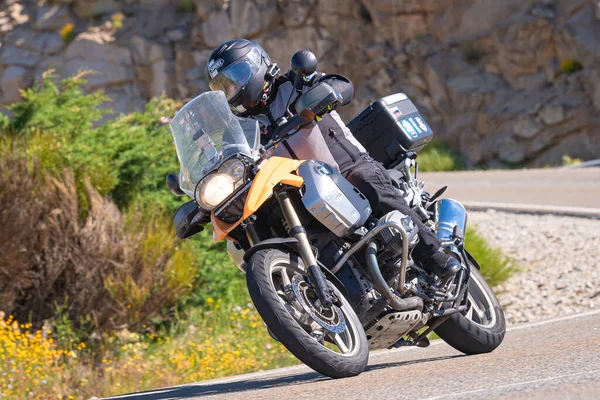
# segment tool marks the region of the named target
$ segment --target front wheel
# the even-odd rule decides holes
[[[467,310],[460,314],[454,314],[444,323],[435,329],[435,333],[447,343],[463,353],[471,355],[491,352],[497,348],[503,340],[506,330],[506,323],[500,303],[481,274],[476,268],[472,266],[467,295]]]
[[[302,261],[297,255],[275,249],[269,249],[256,252],[248,262],[246,275],[249,292],[255,306],[268,328],[287,349],[305,364],[316,371],[333,378],[353,377],[364,371],[368,362],[369,348],[365,333],[354,311],[340,292],[329,282],[340,302],[328,308],[321,306],[313,289],[307,282]]]

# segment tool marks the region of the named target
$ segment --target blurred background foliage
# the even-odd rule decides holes
[[[101,90],[87,95],[82,89],[87,72],[61,81],[49,71],[39,83],[22,92],[22,102],[11,105],[13,119],[0,118],[0,223],[0,345],[0,393],[32,393],[36,396],[99,396],[292,364],[296,360],[268,336],[248,297],[243,276],[228,258],[223,243],[214,244],[209,229],[186,241],[176,239],[170,217],[183,200],[170,194],[164,186],[165,174],[179,169],[171,134],[160,118],[173,115],[182,104],[165,97],[154,98],[144,110],[106,120],[108,98]],[[493,284],[502,282],[511,272],[512,264],[473,231],[469,233],[469,250],[480,260]],[[422,170],[453,170],[465,167],[462,160],[436,141],[418,155]],[[43,354],[33,365],[29,354]]]

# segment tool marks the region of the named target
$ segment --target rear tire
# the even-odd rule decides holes
[[[347,333],[348,346],[346,354],[338,353],[324,346],[324,340],[320,342],[313,332],[311,336],[306,325],[302,326],[298,319],[299,314],[292,306],[298,308],[298,304],[290,302],[286,305],[289,296],[294,297],[293,293],[286,296],[281,289],[283,277],[278,277],[275,272],[290,271],[292,277],[300,275],[300,271],[305,270],[302,261],[297,255],[274,249],[260,250],[252,256],[248,263],[246,276],[248,289],[253,302],[268,328],[288,350],[302,362],[316,371],[333,378],[356,376],[365,370],[368,361],[369,347],[365,332],[358,318],[349,304],[340,292],[331,285],[341,302],[339,309],[343,315],[346,331],[337,335],[338,340]],[[324,336],[331,334],[317,325],[317,332],[325,332]],[[305,312],[303,319],[309,314]],[[314,323],[314,319],[306,319]],[[296,314],[295,318],[292,313]]]
[[[500,303],[478,269],[472,266],[469,284],[469,307],[465,313],[451,315],[447,321],[434,330],[436,334],[452,347],[466,354],[471,355],[492,352],[502,343],[506,330],[506,323]],[[473,302],[477,303],[473,309]]]

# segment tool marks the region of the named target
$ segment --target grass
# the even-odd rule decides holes
[[[418,154],[417,160],[419,164],[419,170],[422,172],[430,172],[453,171],[466,169],[466,163],[462,158],[451,150],[443,141],[433,140],[420,152]]]
[[[494,287],[504,282],[513,274],[518,271],[516,264],[509,258],[503,255],[502,251],[498,248],[490,246],[480,233],[478,232],[476,227],[469,227],[465,237],[467,250],[477,261],[481,267],[481,272],[484,277],[490,286]]]

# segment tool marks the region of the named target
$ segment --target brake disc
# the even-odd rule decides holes
[[[340,333],[345,331],[346,327],[345,319],[340,308],[334,305],[324,310],[328,312],[328,315],[315,309],[307,297],[307,291],[312,289],[301,275],[296,274],[291,278],[291,283],[294,294],[304,311],[320,326],[329,331],[335,333]]]

